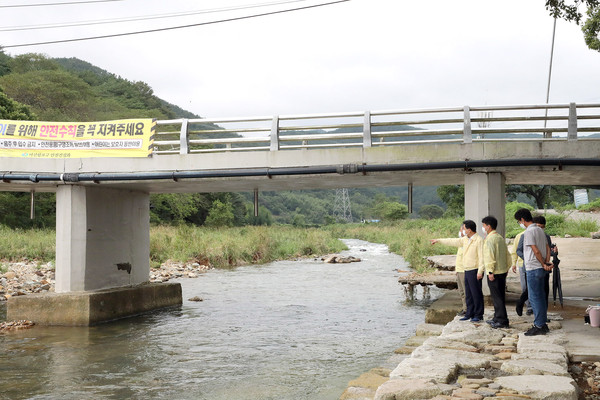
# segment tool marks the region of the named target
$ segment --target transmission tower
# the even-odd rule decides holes
[[[341,189],[336,189],[336,194],[334,203],[333,216],[338,220],[343,220],[349,222],[353,222],[350,201],[348,191],[348,189],[345,188]]]

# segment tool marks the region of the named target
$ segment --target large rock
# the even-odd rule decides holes
[[[547,360],[534,359],[530,358],[529,359],[509,360],[503,363],[500,370],[512,375],[531,375],[534,371],[544,375],[569,376],[566,366],[559,365]]]
[[[461,368],[467,369],[482,368],[487,368],[495,358],[489,354],[483,354],[457,350],[453,350],[433,347],[433,346],[424,345],[417,348],[410,357],[402,361],[390,374],[390,378],[394,379],[401,378],[411,378],[430,379],[440,383],[448,383],[456,377],[457,371]]]
[[[405,380],[417,379],[432,380],[436,382],[447,383],[453,380],[458,370],[457,364],[453,360],[441,359],[437,360],[429,358],[425,359],[421,358],[414,358],[410,357],[402,361],[390,374],[390,380],[404,379]]]
[[[395,379],[385,383],[377,389],[374,400],[400,400],[423,399],[430,399],[441,394],[449,394],[434,382],[426,379]]]
[[[454,363],[457,367],[466,369],[485,368],[489,366],[491,361],[495,360],[494,356],[490,354],[476,353],[460,350],[437,348],[431,346],[423,345],[415,350],[412,354],[411,358],[426,360],[433,362],[448,361],[446,362]]]
[[[567,368],[568,364],[568,356],[564,353],[552,353],[538,352],[534,355],[530,353],[512,354],[512,360],[527,360],[532,359],[545,360],[566,368]]]
[[[451,291],[447,292],[432,304],[428,308],[426,311],[425,322],[432,324],[446,324],[454,319],[456,315],[462,308],[462,302],[457,291]]]
[[[3,276],[3,278],[10,280],[10,279],[14,279],[16,277],[16,273],[12,271],[7,271]]]
[[[469,352],[479,352],[479,349],[476,347],[457,340],[448,340],[444,337],[430,337],[430,338],[423,343],[423,344],[427,346],[432,347],[443,349],[447,349],[464,351]]]
[[[371,372],[366,372],[361,375],[357,378],[349,382],[347,386],[354,387],[359,387],[366,388],[374,390],[376,389],[390,378],[385,377],[380,374],[375,373]]]
[[[375,390],[366,388],[356,387],[348,387],[341,396],[339,400],[372,400],[375,394]]]
[[[434,268],[440,270],[455,271],[456,259],[456,255],[437,255],[433,256],[425,257],[429,265]]]
[[[522,375],[520,376],[509,376],[496,378],[495,382],[502,386],[503,388],[515,391],[529,396],[533,399],[546,400],[577,400],[577,393],[576,384],[571,377],[543,375]]]
[[[444,327],[445,326],[441,324],[424,323],[417,325],[417,326],[415,335],[420,336],[440,336]]]

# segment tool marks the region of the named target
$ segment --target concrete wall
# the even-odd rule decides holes
[[[485,236],[482,226],[481,221],[485,216],[491,215],[497,218],[498,222],[497,232],[503,236],[505,235],[505,183],[504,176],[500,173],[474,173],[465,176],[465,217],[476,222],[479,235]]]
[[[149,280],[149,193],[99,187],[87,187],[66,185],[58,187],[57,196],[56,256],[56,292],[62,292],[103,289],[139,284]]]

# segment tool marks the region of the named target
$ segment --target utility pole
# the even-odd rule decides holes
[[[554,49],[555,37],[556,27],[556,19],[555,17],[553,27],[552,40],[550,58],[548,78],[547,86],[546,99],[546,105],[550,104],[549,103],[550,89],[552,70],[553,59]],[[553,133],[545,131],[547,125],[548,107],[545,111],[544,128],[544,135],[543,133],[544,138],[551,138]]]
[[[345,188],[341,189],[336,189],[336,194],[334,203],[333,216],[338,220],[342,220],[350,223],[354,221],[353,220],[349,196],[348,189]]]

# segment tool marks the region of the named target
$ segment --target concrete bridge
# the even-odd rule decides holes
[[[1,159],[0,191],[52,191],[57,193],[56,258],[56,292],[63,295],[56,303],[69,296],[86,296],[82,308],[92,309],[91,303],[110,305],[97,307],[97,313],[79,318],[46,320],[42,323],[87,324],[118,317],[143,310],[132,306],[119,315],[110,309],[124,302],[150,302],[154,308],[182,301],[180,291],[145,285],[149,277],[149,193],[262,191],[307,189],[464,184],[466,218],[479,222],[486,215],[494,215],[500,220],[499,232],[504,233],[504,185],[512,184],[600,185],[600,137],[589,136],[600,133],[600,104],[572,104],[490,106],[265,117],[216,119],[183,119],[159,121],[154,154],[149,158]],[[33,295],[10,299],[8,310],[9,318],[25,318],[32,314],[40,320],[45,312]],[[114,288],[110,293],[126,291],[127,301],[106,292]],[[88,300],[101,292],[102,299]]]

